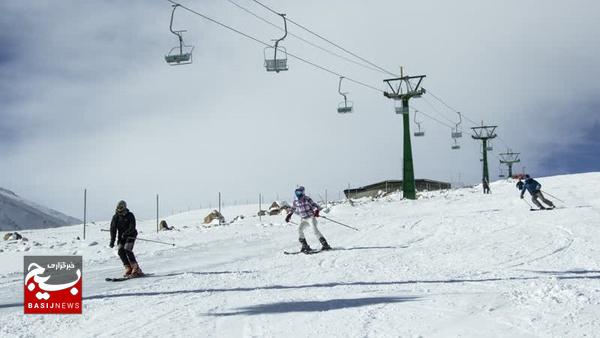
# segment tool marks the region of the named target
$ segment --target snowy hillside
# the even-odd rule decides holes
[[[26,200],[9,190],[0,188],[0,231],[6,231],[26,229],[36,229],[56,227],[80,223],[82,222],[75,218],[63,214],[57,211],[43,207],[32,202]]]
[[[401,200],[398,194],[375,200],[365,199],[333,206],[326,216],[359,228],[358,232],[321,219],[320,228],[335,250],[311,255],[284,255],[282,250],[298,250],[297,226],[285,224],[282,216],[255,217],[257,206],[242,206],[223,209],[228,220],[243,213],[246,217],[227,226],[203,227],[202,220],[209,210],[198,210],[166,218],[177,230],[155,234],[155,220],[139,223],[139,237],[177,243],[175,247],[138,241],[135,250],[142,268],[153,276],[115,283],[103,279],[121,275],[122,266],[113,249],[108,248],[107,223],[90,225],[87,241],[80,241],[81,226],[22,231],[29,241],[7,241],[0,244],[0,337],[110,337],[122,335],[133,337],[556,337],[597,336],[600,331],[600,172],[539,179],[544,190],[561,199],[556,210],[531,212],[525,202],[520,200],[513,181],[492,182],[492,195],[483,195],[478,187],[422,194],[417,201]],[[83,315],[23,315],[23,254],[83,254],[84,262]],[[309,230],[306,237],[313,247],[320,247]]]

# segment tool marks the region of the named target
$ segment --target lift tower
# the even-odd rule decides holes
[[[403,155],[403,197],[409,199],[416,199],[416,192],[412,154],[409,111],[409,100],[414,97],[420,97],[425,93],[425,89],[420,87],[422,81],[425,75],[413,76],[404,76],[402,67],[401,73],[399,78],[387,79],[383,81],[388,84],[391,92],[384,91],[384,96],[391,99],[401,101],[401,107],[396,107],[396,114],[403,114]],[[411,84],[411,80],[415,80],[417,85]]]
[[[519,163],[520,161],[519,157],[520,153],[515,153],[508,149],[506,153],[500,153],[499,156],[501,157],[500,162],[502,164],[506,164],[508,168],[508,178],[512,178],[512,168],[514,163]]]
[[[495,130],[498,126],[489,126],[483,125],[482,121],[482,125],[478,127],[472,127],[473,133],[472,138],[478,140],[482,140],[483,145],[482,149],[483,155],[483,181],[489,183],[488,163],[487,158],[487,153],[488,149],[487,144],[488,140],[492,139],[496,137]]]

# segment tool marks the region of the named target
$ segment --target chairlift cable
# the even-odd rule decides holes
[[[446,123],[441,121],[438,119],[424,112],[423,111],[423,110],[413,105],[413,106],[409,107],[411,108],[409,109],[418,110],[419,113],[425,116],[438,123],[451,129],[454,127]]]
[[[443,114],[437,109],[435,108],[431,102],[424,97],[421,97],[432,109],[435,112],[440,116],[446,120],[453,124],[455,124],[455,122],[449,118],[447,117]]]
[[[372,62],[354,53],[334,42],[313,31],[289,18],[287,18],[289,22],[330,44],[347,53],[376,68],[380,71],[389,74],[393,76],[398,76],[398,75],[384,68],[379,66]],[[456,113],[459,111],[448,104],[429,90],[426,92],[449,109]],[[257,0],[251,0],[254,2],[269,11],[275,14],[280,14],[268,6]],[[478,123],[471,119],[470,117],[463,113],[460,114],[474,126],[478,126]],[[434,107],[434,109],[439,115],[444,117],[446,120],[450,120],[437,111]],[[507,145],[505,141],[501,140],[506,145]],[[428,102],[430,106],[431,104]],[[348,80],[352,81],[351,79]]]
[[[456,109],[449,105],[443,100],[434,94],[433,94],[428,88],[426,93],[431,95],[434,98],[445,106],[452,111],[458,113]],[[461,111],[461,115],[468,121],[472,123],[471,124],[475,126],[479,126],[479,124],[471,119],[466,115],[462,112]],[[507,148],[511,148],[508,144],[503,138],[498,135],[497,137]]]
[[[326,48],[305,39],[298,35],[288,31],[288,34],[304,42],[305,43],[323,51],[327,53],[364,68],[374,71],[381,72],[381,70],[364,64],[351,59],[340,54],[334,52]],[[228,2],[242,10],[253,16],[257,19],[264,22],[269,25],[283,31],[284,29],[248,9],[244,7],[232,0],[225,0]]]
[[[271,45],[259,39],[241,31],[237,29],[227,25],[216,20],[192,9],[184,5],[182,5],[173,0],[165,0],[173,4],[178,4],[180,8],[184,9],[205,19],[211,22],[236,33],[265,46],[271,47]],[[338,73],[325,67],[288,52],[287,51],[287,55],[288,55],[298,60],[329,73],[334,75],[338,77],[342,76],[349,81],[374,90],[383,93],[383,90],[371,85],[365,83],[361,81],[353,79],[347,76]]]
[[[443,100],[437,96],[428,89],[427,89],[426,93],[429,94],[435,99],[441,103],[445,106],[452,111],[456,113],[459,111],[449,105]],[[478,126],[479,124],[471,119],[463,112],[461,112],[462,116],[468,121],[472,123],[474,126]]]
[[[316,33],[291,19],[286,19],[291,23],[347,53],[366,63],[380,71],[393,76],[398,76],[398,75],[381,67],[322,36]],[[165,0],[203,18],[213,23],[243,36],[265,46],[270,47],[271,45],[259,39],[207,16],[173,0]],[[342,76],[351,82],[379,92],[383,93],[383,90],[363,82],[338,73],[332,70],[308,60],[288,52],[289,56],[338,77]],[[373,70],[374,69],[351,60],[301,38],[294,34],[289,34],[315,47],[354,63]],[[227,0],[231,3],[250,14],[267,23],[280,29],[281,28],[230,0]],[[429,90],[426,92],[449,109],[455,112],[459,112],[449,105],[443,100],[434,94]],[[447,124],[420,110],[420,113],[434,121],[451,129],[455,127]],[[280,14],[257,0],[251,0],[276,15]],[[479,125],[463,113],[461,113],[463,117],[474,125]],[[504,140],[500,139],[504,144],[508,146]],[[439,112],[434,107],[434,111]],[[429,101],[425,101],[430,105]]]
[[[319,34],[314,32],[306,27],[296,22],[291,19],[287,18],[288,21],[293,24],[326,42],[330,44],[364,62],[380,70],[380,71],[388,74],[397,77],[398,75],[381,67],[370,61],[354,53],[334,42],[324,37]],[[279,14],[275,10],[257,0],[251,0],[271,12],[275,14]]]

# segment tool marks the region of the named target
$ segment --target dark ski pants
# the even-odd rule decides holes
[[[551,207],[554,207],[554,204],[549,200],[544,197],[541,191],[537,191],[532,195],[532,199],[533,203],[541,209],[542,208],[544,208],[542,204],[538,201],[538,199],[545,203],[546,204]]]
[[[137,263],[133,250],[135,239],[136,238],[129,238],[124,242],[126,243],[119,243],[118,246],[118,254],[123,263],[124,266],[128,266],[132,264]]]

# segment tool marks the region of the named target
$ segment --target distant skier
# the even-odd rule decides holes
[[[482,183],[483,189],[483,193],[486,194],[490,194],[491,192],[488,180],[485,178],[483,178]]]
[[[300,252],[307,253],[312,251],[305,238],[304,229],[311,224],[312,224],[314,232],[322,246],[322,250],[331,250],[331,248],[324,237],[318,229],[317,226],[317,219],[321,210],[320,206],[309,197],[305,195],[305,188],[301,186],[295,190],[296,201],[294,200],[293,204],[286,217],[286,222],[290,222],[292,216],[295,212],[302,218],[298,229],[299,235],[299,241],[302,246]]]
[[[542,205],[538,200],[539,198],[543,202],[548,205],[551,210],[556,206],[550,201],[544,197],[541,191],[541,184],[532,178],[528,175],[525,175],[525,180],[522,186],[520,198],[523,199],[524,197],[525,191],[527,191],[531,194],[533,203],[541,209],[548,209]]]
[[[134,214],[127,209],[126,202],[122,200],[118,202],[115,214],[112,219],[110,227],[110,232],[111,238],[109,246],[113,248],[115,244],[115,239],[117,239],[118,254],[123,263],[125,269],[124,273],[124,277],[131,278],[142,276],[143,273],[138,264],[133,251],[134,243],[137,237],[136,222]]]

